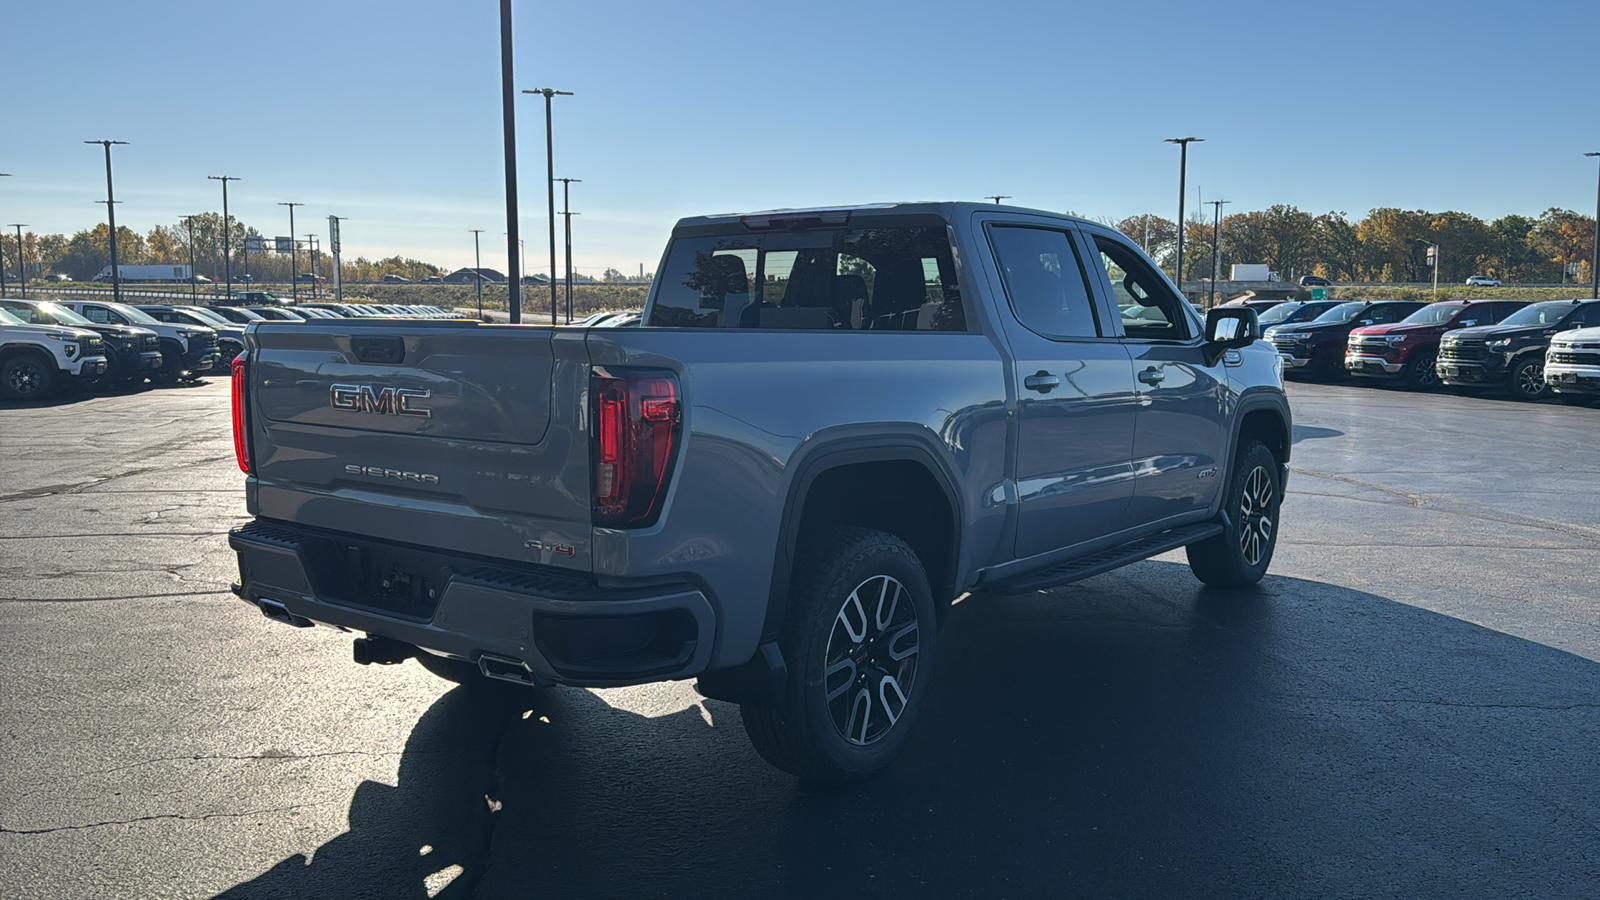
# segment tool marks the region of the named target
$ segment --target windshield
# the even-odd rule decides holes
[[[1368,303],[1360,301],[1342,303],[1329,309],[1313,321],[1317,324],[1340,324],[1350,322],[1363,310],[1367,308]]]
[[[243,319],[246,321],[261,321],[265,318],[248,309],[242,308],[232,308],[228,311],[237,318],[232,320],[237,324],[239,319]]]
[[[60,324],[75,326],[92,326],[93,322],[71,310],[53,302],[45,301],[38,304],[38,309],[51,317]]]
[[[1550,301],[1527,306],[1502,320],[1501,325],[1512,326],[1532,326],[1557,324],[1579,306],[1567,301]]]
[[[106,307],[115,311],[132,323],[142,325],[161,325],[158,321],[143,311],[122,303],[107,303]]]
[[[0,309],[0,324],[11,325],[22,325],[26,323],[6,310]]]
[[[1433,303],[1418,310],[1402,320],[1402,324],[1444,324],[1453,320],[1467,307],[1463,304],[1443,303]]]
[[[236,324],[207,309],[192,307],[185,307],[181,310],[209,325],[218,325],[231,328],[236,327]]]
[[[1285,321],[1295,312],[1302,308],[1305,304],[1294,302],[1287,302],[1272,307],[1258,314],[1258,321],[1260,325],[1265,326]]]

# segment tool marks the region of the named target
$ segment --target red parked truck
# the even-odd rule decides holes
[[[1366,378],[1403,381],[1406,386],[1416,389],[1433,388],[1438,382],[1435,366],[1440,339],[1446,332],[1461,328],[1496,324],[1507,316],[1526,305],[1526,301],[1495,300],[1478,302],[1444,301],[1428,304],[1397,323],[1359,327],[1349,334],[1344,367],[1353,375]]]

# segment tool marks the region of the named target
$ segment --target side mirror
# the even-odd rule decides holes
[[[1220,355],[1221,351],[1250,345],[1262,336],[1256,311],[1248,307],[1216,307],[1207,312],[1205,331],[1205,343]]]

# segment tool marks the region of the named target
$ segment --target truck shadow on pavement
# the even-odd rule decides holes
[[[973,596],[957,607],[941,635],[939,680],[910,752],[880,778],[851,790],[813,794],[762,763],[747,746],[736,707],[710,700],[696,706],[680,684],[599,693],[558,688],[505,707],[453,690],[428,710],[409,737],[395,788],[365,782],[351,799],[350,830],[317,850],[310,865],[298,854],[222,897],[430,897],[429,874],[461,867],[437,897],[834,896],[1590,896],[1600,867],[1600,782],[1592,744],[1600,729],[1600,667],[1581,657],[1374,595],[1309,581],[1271,577],[1255,592],[1202,590],[1181,565],[1152,560],[1063,590],[1021,597]]]

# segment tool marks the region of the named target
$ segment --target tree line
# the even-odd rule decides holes
[[[1222,217],[1219,230],[1213,228],[1214,219],[1198,214],[1187,219],[1184,235],[1184,269],[1186,282],[1211,277],[1214,235],[1217,241],[1220,277],[1226,281],[1232,264],[1264,263],[1287,278],[1310,274],[1336,281],[1373,282],[1428,282],[1434,277],[1426,256],[1428,244],[1439,245],[1439,281],[1460,283],[1472,275],[1486,275],[1511,283],[1588,282],[1592,277],[1595,219],[1572,211],[1552,207],[1536,218],[1512,214],[1488,222],[1468,213],[1380,208],[1355,221],[1342,211],[1315,215],[1290,205],[1276,205],[1265,210],[1235,213]],[[1170,273],[1173,269],[1178,235],[1172,219],[1140,214],[1111,224],[1137,242]]]
[[[1475,273],[1514,283],[1588,282],[1592,277],[1595,219],[1569,210],[1550,208],[1536,218],[1511,214],[1488,222],[1466,213],[1380,208],[1355,221],[1342,211],[1315,215],[1290,205],[1276,205],[1264,210],[1234,213],[1223,217],[1216,234],[1220,275],[1226,280],[1232,264],[1264,263],[1287,278],[1313,273],[1334,281],[1379,282],[1427,282],[1433,277],[1425,256],[1428,243],[1440,247],[1439,281],[1459,283]],[[224,224],[219,214],[206,212],[169,226],[158,225],[142,235],[124,226],[116,230],[120,264],[190,264],[192,245],[195,274],[218,278],[224,274]],[[71,235],[23,233],[24,258],[44,271],[86,281],[109,265],[109,228],[102,223]],[[246,240],[253,236],[271,248],[272,240],[232,216],[225,227],[234,274],[250,273],[257,281],[289,282],[290,254],[246,250]],[[1174,268],[1178,233],[1172,220],[1147,213],[1108,223],[1139,243],[1170,274]],[[377,281],[390,274],[415,281],[447,272],[443,267],[399,255],[377,260],[360,257],[343,263],[342,277],[349,281]],[[1212,270],[1213,220],[1197,213],[1186,221],[1184,255],[1186,281],[1209,277]],[[331,275],[332,260],[326,249],[298,253],[299,271]],[[18,270],[16,235],[0,235],[0,256],[9,277]],[[620,282],[638,280],[608,268],[602,280]]]

